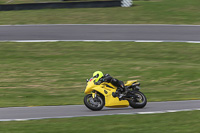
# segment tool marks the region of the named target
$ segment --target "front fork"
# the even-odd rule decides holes
[[[97,94],[97,91],[93,91],[92,94],[93,99],[96,98]]]
[[[94,102],[98,102],[97,93],[97,91],[93,91],[92,94],[92,95]]]

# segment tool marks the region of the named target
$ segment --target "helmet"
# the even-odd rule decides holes
[[[102,76],[103,78],[103,73],[100,71],[96,71],[92,74],[94,75],[92,76],[96,78],[95,82],[99,82],[98,81]]]

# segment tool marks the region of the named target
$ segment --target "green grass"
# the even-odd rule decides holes
[[[133,7],[129,8],[116,7],[114,8],[85,8],[63,9],[52,9],[34,10],[12,11],[0,11],[0,16],[1,20],[0,23],[1,25],[16,24],[195,24],[200,25],[200,7],[199,9],[200,1],[198,0],[153,0],[151,1],[135,1]]]
[[[199,133],[200,129],[199,125],[200,121],[200,111],[192,111],[188,112],[168,113],[163,114],[159,114],[137,115],[116,115],[112,116],[90,117],[82,117],[76,118],[58,119],[36,120],[31,121],[11,122],[0,122],[0,132],[5,133],[61,133],[65,133],[63,132],[72,133],[86,133],[91,132],[100,133],[104,132],[109,133],[117,133],[115,132],[124,133],[132,132],[141,133]]]
[[[83,104],[82,100],[84,96],[83,92],[86,84],[86,79],[91,77],[93,72],[97,70],[101,70],[105,73],[108,73],[114,77],[124,81],[138,79],[141,84],[141,91],[145,93],[149,101],[187,100],[196,99],[200,99],[200,57],[199,59],[200,48],[200,44],[176,43],[145,43],[123,42],[71,42],[37,43],[24,43],[0,42],[0,107],[15,106],[26,106],[49,105]]]

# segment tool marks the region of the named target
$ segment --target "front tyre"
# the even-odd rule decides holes
[[[146,106],[147,102],[147,98],[146,97],[142,92],[138,91],[133,91],[133,92],[136,97],[134,98],[133,96],[131,100],[128,100],[131,107],[134,108],[142,108]]]
[[[92,94],[89,94],[84,97],[84,102],[85,106],[91,110],[95,111],[99,111],[100,110],[104,107],[105,103],[102,97],[98,95],[97,95],[95,99],[93,99]]]

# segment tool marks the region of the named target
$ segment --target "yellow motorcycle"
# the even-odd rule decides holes
[[[89,80],[87,80],[87,85],[84,93],[87,95],[84,98],[84,103],[86,107],[94,111],[98,111],[102,109],[104,106],[107,107],[117,108],[122,107],[128,107],[129,105],[133,108],[142,108],[146,106],[147,102],[146,96],[141,92],[138,90],[140,90],[140,86],[139,88],[140,83],[136,80],[128,81],[127,82],[125,85],[126,89],[127,90],[125,95],[121,98],[120,98],[115,95],[116,93],[117,87],[114,86],[110,83],[105,82],[98,84],[95,83],[95,78],[94,77]]]

